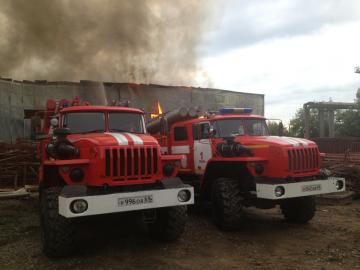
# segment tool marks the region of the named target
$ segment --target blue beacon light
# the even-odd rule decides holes
[[[220,114],[248,114],[252,113],[252,108],[222,108],[219,110]]]

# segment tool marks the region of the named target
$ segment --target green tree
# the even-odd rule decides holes
[[[271,121],[271,120],[267,122],[267,123],[269,130],[270,135],[276,136],[280,135],[279,133],[283,134],[281,135],[283,136],[287,136],[288,134],[288,130],[283,126],[282,122]],[[279,130],[282,129],[282,132]]]
[[[305,129],[304,110],[305,109],[302,108],[298,109],[295,115],[290,121],[289,132],[290,136],[297,137],[304,137]],[[310,109],[310,137],[319,137],[319,124],[318,111],[314,109]]]
[[[360,137],[360,87],[357,91],[356,95],[356,99],[354,101],[354,109],[337,111],[336,115],[335,128],[336,136],[343,137]]]
[[[360,137],[360,87],[356,94],[356,98],[354,102],[354,108],[350,110],[344,110],[336,111],[335,118],[335,135],[338,137]],[[304,113],[304,109],[300,107],[297,111],[294,117],[290,120],[290,124],[289,129],[290,136],[299,137],[304,137],[305,128]],[[319,137],[319,123],[318,110],[314,109],[310,109],[310,138]],[[324,124],[325,130],[325,134],[328,134],[328,122],[326,119]]]

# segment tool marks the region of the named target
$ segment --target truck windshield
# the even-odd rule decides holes
[[[103,112],[74,112],[72,113],[67,113],[64,115],[63,122],[63,127],[69,128],[71,133],[81,133],[100,132],[104,132],[105,130],[105,116]]]
[[[248,136],[268,136],[269,134],[267,126],[265,120],[259,119],[224,119],[222,120],[218,120],[214,122],[214,127],[216,131],[216,137],[224,137],[243,136],[247,135]]]
[[[109,112],[108,117],[108,119],[109,131],[116,132],[122,132],[141,133],[145,133],[143,115],[138,113],[118,112]]]

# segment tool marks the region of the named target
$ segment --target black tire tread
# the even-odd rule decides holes
[[[157,217],[155,222],[148,225],[149,231],[152,236],[163,241],[173,241],[179,238],[182,234],[184,232],[187,220],[187,206],[176,206],[174,207],[161,208],[157,209]]]
[[[281,202],[281,207],[282,213],[287,221],[293,223],[304,224],[308,222],[313,218],[315,214],[316,208],[315,198],[312,196],[308,196],[306,197],[302,197],[286,199],[282,204]]]
[[[60,193],[61,189],[60,187],[52,187],[46,189],[42,191],[40,202],[41,219],[43,247],[44,253],[49,257],[63,257],[69,255],[73,252],[75,248],[74,243],[74,225],[71,220],[59,215],[58,210],[58,197]]]
[[[239,181],[238,179],[220,178],[215,181],[213,191],[214,216],[215,222],[220,229],[225,230],[234,230],[238,228],[241,224],[244,216],[242,200],[243,200],[241,193]]]

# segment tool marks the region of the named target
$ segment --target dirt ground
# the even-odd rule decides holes
[[[132,219],[116,216],[88,220],[79,254],[69,258],[53,260],[47,258],[42,254],[40,242],[40,230],[36,198],[17,200],[0,200],[0,269],[137,269],[273,269],[360,269],[360,201],[358,200],[347,206],[319,206],[316,216],[308,225],[288,225],[282,218],[279,209],[268,210],[248,209],[248,215],[242,228],[236,232],[221,232],[212,224],[210,216],[197,208],[192,209],[186,231],[181,239],[171,244],[165,244],[151,239],[143,234],[141,230],[132,224]]]

